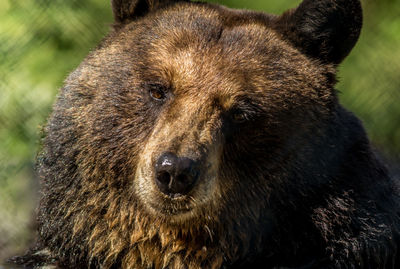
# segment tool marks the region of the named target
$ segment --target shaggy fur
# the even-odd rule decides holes
[[[362,19],[360,3],[356,0],[304,0],[298,8],[277,16],[242,10],[233,10],[217,5],[184,1],[138,0],[112,0],[115,22],[113,29],[105,39],[68,78],[60,93],[47,126],[43,149],[38,160],[42,194],[38,215],[39,235],[36,246],[27,255],[13,260],[30,266],[51,265],[62,268],[194,268],[396,268],[400,267],[399,242],[399,189],[371,150],[363,128],[355,116],[341,107],[334,91],[336,67],[348,54],[358,39]],[[155,163],[165,151],[190,159],[198,165],[198,180],[190,192],[176,197],[163,194],[155,182]]]

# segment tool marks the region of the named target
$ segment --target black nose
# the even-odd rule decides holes
[[[174,154],[170,152],[166,152],[161,155],[158,159],[155,166],[155,173],[156,171],[155,181],[160,191],[167,195],[175,197],[179,195],[184,195],[191,191],[198,178],[198,169],[195,162],[191,159],[184,157],[179,157]]]

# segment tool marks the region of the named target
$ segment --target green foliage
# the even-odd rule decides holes
[[[7,250],[18,251],[30,237],[26,231],[30,224],[31,212],[35,204],[36,183],[33,171],[33,161],[39,145],[41,129],[49,113],[57,91],[66,75],[73,70],[108,31],[112,18],[108,0],[0,0],[0,7],[0,242],[0,259],[11,254]],[[399,157],[400,147],[400,15],[400,6],[397,0],[372,1],[364,0],[365,24],[359,43],[340,69],[340,82],[337,87],[340,92],[340,100],[362,119],[374,143],[390,155]],[[301,0],[279,0],[261,1],[235,0],[217,1],[231,7],[261,10],[276,14],[298,5]]]
[[[398,1],[387,0],[382,2],[364,1],[364,27],[359,41],[355,48],[339,70],[340,82],[338,88],[341,92],[340,97],[345,106],[351,110],[362,119],[374,144],[391,157],[399,159],[400,154],[400,15],[400,6]]]

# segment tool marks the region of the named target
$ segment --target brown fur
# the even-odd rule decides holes
[[[39,236],[37,247],[21,261],[30,265],[55,264],[60,267],[143,268],[220,268],[224,267],[269,268],[278,266],[336,268],[355,268],[368,263],[384,269],[398,264],[397,245],[389,238],[397,238],[399,220],[389,211],[398,212],[397,191],[385,170],[371,152],[362,127],[354,117],[340,106],[334,89],[336,66],[349,52],[356,41],[361,27],[361,12],[358,1],[344,1],[323,0],[327,7],[305,0],[298,9],[286,13],[281,17],[248,11],[238,11],[215,5],[182,1],[133,1],[113,0],[113,9],[116,23],[112,32],[66,81],[66,86],[62,89],[47,128],[43,151],[39,159],[39,170],[43,180],[39,219]],[[159,191],[155,182],[154,164],[164,151],[191,158],[201,165],[199,180],[188,194],[173,198]],[[343,33],[343,42],[337,44],[337,33],[329,27],[325,30],[325,18],[332,13],[351,23],[351,27]],[[149,94],[153,89],[164,92],[164,100],[153,100]],[[372,191],[364,186],[377,183],[377,188]],[[345,26],[335,21],[333,26],[343,30]],[[305,13],[311,16],[309,22],[300,15]]]

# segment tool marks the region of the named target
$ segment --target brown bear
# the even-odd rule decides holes
[[[59,95],[48,123],[42,151],[38,158],[38,170],[41,177],[41,198],[38,215],[38,237],[36,245],[24,257],[14,258],[16,262],[35,267],[46,265],[62,268],[159,268],[182,269],[209,268],[400,268],[399,236],[400,218],[398,186],[372,151],[364,130],[358,119],[339,104],[335,88],[337,67],[355,45],[362,25],[362,12],[359,0],[304,0],[298,7],[279,16],[244,10],[235,10],[209,3],[166,0],[112,0],[115,22],[112,31],[68,78]]]

